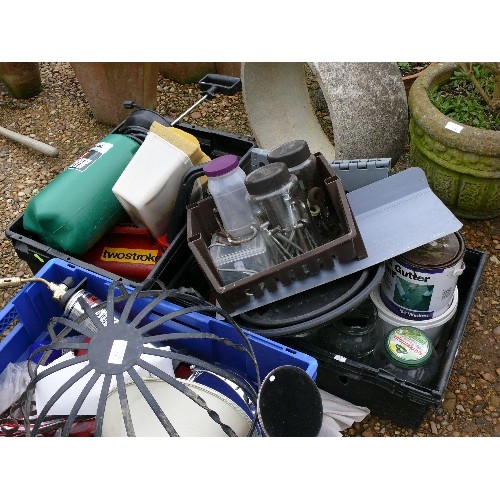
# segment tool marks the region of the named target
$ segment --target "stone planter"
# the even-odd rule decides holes
[[[0,79],[3,83],[11,96],[17,99],[25,99],[33,97],[37,95],[41,92],[42,88],[41,78],[40,74],[39,63],[31,62],[0,62]]]
[[[456,123],[436,109],[428,97],[428,90],[446,81],[459,66],[455,63],[437,63],[424,69],[411,87],[408,102],[410,113],[410,159],[413,165],[422,168],[425,172],[431,189],[456,216],[468,219],[490,219],[500,215],[500,131],[491,131]]]
[[[409,97],[409,92],[412,85],[415,81],[418,76],[420,76],[423,70],[419,71],[419,72],[405,76],[402,77],[404,85],[407,98]],[[430,63],[430,65],[434,64],[436,63]]]
[[[97,121],[115,126],[128,116],[133,110],[123,109],[123,101],[130,100],[146,108],[155,109],[157,102],[157,90],[159,63],[117,62],[80,62],[70,63],[84,92],[94,117]]]

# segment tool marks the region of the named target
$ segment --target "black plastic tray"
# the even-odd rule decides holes
[[[152,270],[143,282],[138,282],[128,278],[120,276],[46,245],[38,240],[38,236],[25,230],[23,226],[23,214],[16,218],[8,227],[5,232],[6,236],[10,239],[19,258],[26,261],[31,271],[35,274],[41,269],[46,262],[52,258],[58,258],[114,280],[118,280],[132,286],[137,286],[149,280],[161,280],[167,287],[176,288],[183,286],[195,288],[201,293],[208,290],[208,286],[187,244],[186,225],[186,213],[184,210],[182,223],[176,226],[180,228],[173,238],[167,250],[160,258]],[[243,169],[251,168],[251,151],[256,145],[250,138],[216,130],[208,129],[189,124],[180,123],[175,126],[193,135],[197,138],[204,153],[213,158],[227,154],[232,154],[240,157],[240,164]]]
[[[425,387],[398,379],[385,372],[321,349],[308,343],[304,338],[281,337],[279,342],[315,357],[318,361],[318,376],[316,382],[320,388],[354,404],[368,407],[371,413],[384,419],[388,419],[403,427],[418,428],[430,408],[438,408],[442,403],[456,357],[466,328],[469,315],[487,260],[487,253],[478,250],[466,249],[464,260],[466,267],[463,274],[459,278],[457,283],[459,295],[458,309],[445,342],[441,342],[437,349],[441,360],[438,374],[432,387]]]

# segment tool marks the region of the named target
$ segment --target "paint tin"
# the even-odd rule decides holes
[[[442,315],[426,320],[417,321],[404,318],[393,313],[384,303],[381,298],[379,286],[370,294],[371,301],[375,304],[378,314],[378,322],[382,331],[382,335],[399,326],[409,326],[416,327],[425,332],[435,348],[437,346],[441,338],[446,338],[446,334],[450,328],[458,306],[458,287],[455,287],[452,304]]]
[[[451,306],[458,278],[463,272],[465,268],[463,257],[465,253],[465,242],[460,233],[455,232],[386,261],[386,268],[380,289],[381,297],[387,308],[397,315],[415,321],[423,321],[438,317],[445,313]]]

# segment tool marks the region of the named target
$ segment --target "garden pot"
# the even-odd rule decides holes
[[[410,159],[412,164],[424,170],[431,189],[456,216],[468,219],[490,219],[500,215],[500,131],[486,130],[458,123],[441,113],[431,102],[428,96],[429,90],[447,81],[458,67],[458,63],[437,63],[424,69],[411,87],[408,102],[410,114]]]
[[[216,72],[219,74],[232,76],[240,78],[241,74],[241,62],[216,62]]]
[[[157,90],[159,63],[121,62],[73,62],[71,65],[87,99],[93,115],[97,121],[111,125],[116,125],[125,119],[134,110],[124,109],[123,104],[124,100],[131,100],[143,107],[155,110],[157,102]]]
[[[3,83],[11,96],[17,99],[25,99],[33,97],[37,95],[41,92],[42,88],[41,78],[40,74],[39,63],[31,62],[0,62],[0,79]]]
[[[197,82],[207,74],[216,72],[216,68],[215,63],[211,62],[164,62],[159,65],[159,72],[166,78],[178,83],[184,84]]]
[[[413,84],[418,76],[422,73],[423,70],[422,70],[415,73],[404,76],[402,76],[403,81],[407,98],[408,100],[410,89]],[[430,65],[434,64],[436,63],[430,63]]]

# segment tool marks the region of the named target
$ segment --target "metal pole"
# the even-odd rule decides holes
[[[195,103],[187,110],[184,112],[169,125],[174,126],[179,122],[179,121],[189,113],[206,99],[209,97],[207,93],[204,96]]]

